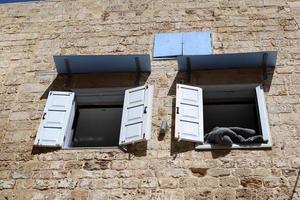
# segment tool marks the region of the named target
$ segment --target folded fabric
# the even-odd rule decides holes
[[[239,144],[245,144],[262,143],[264,138],[260,135],[256,135],[256,131],[252,129],[237,127],[215,127],[213,130],[206,134],[204,138],[206,143],[218,144],[228,146],[230,146],[234,143]]]

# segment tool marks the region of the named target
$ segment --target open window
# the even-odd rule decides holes
[[[50,92],[47,101],[35,141],[35,146],[54,147],[62,147],[66,148],[73,147],[111,147],[121,145],[126,145],[141,141],[150,139],[151,133],[152,104],[153,90],[153,86],[146,85],[130,89],[119,88],[109,89],[78,89],[71,92],[60,92],[54,91]]]
[[[262,148],[271,147],[271,141],[267,113],[264,97],[263,88],[259,85],[231,85],[211,86],[197,87],[178,84],[176,96],[176,115],[175,138],[182,140],[191,141],[196,143],[196,149],[210,149],[214,148],[218,149],[231,148]],[[225,130],[231,133],[223,135],[237,134],[231,138],[234,143],[229,146],[215,141],[208,138],[217,130],[221,132]],[[235,136],[239,139],[242,136],[249,140],[236,140]],[[249,135],[245,136],[249,131]]]

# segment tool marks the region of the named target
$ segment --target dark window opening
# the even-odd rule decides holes
[[[256,131],[256,135],[262,135],[258,110],[256,99],[256,94],[254,89],[252,90],[232,90],[216,91],[204,90],[203,95],[204,106],[203,107],[204,127],[204,131],[205,135],[211,131],[216,127],[238,127],[252,129]]]
[[[76,112],[74,124],[74,132],[72,142],[72,147],[109,147],[118,146],[119,142],[119,136],[121,124],[122,117],[122,113],[123,105],[113,105],[111,106],[107,105],[104,106],[78,106]]]

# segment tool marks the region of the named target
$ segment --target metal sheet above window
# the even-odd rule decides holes
[[[43,0],[0,0],[0,4],[8,3],[12,3],[25,2],[38,2]]]
[[[240,68],[244,68],[269,67],[275,67],[277,58],[277,51],[266,51],[264,52],[255,52],[239,53],[221,54],[201,55],[181,56],[177,57],[178,65],[178,70],[181,71],[197,70],[212,69],[225,69]]]
[[[90,73],[113,72],[150,72],[151,70],[150,60],[150,56],[146,54],[140,55],[74,55],[54,56],[54,60],[58,74],[69,74]]]

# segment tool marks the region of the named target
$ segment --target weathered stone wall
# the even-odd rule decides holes
[[[300,186],[295,187],[300,165],[300,48],[300,34],[299,30],[300,16],[300,2],[281,0],[220,0],[182,1],[178,0],[156,1],[136,1],[114,0],[105,1],[89,0],[48,0],[34,3],[0,4],[0,184],[0,199],[188,199],[291,199],[300,199]],[[173,107],[175,96],[175,86],[177,82],[186,80],[186,75],[177,73],[176,61],[152,61],[152,74],[142,80],[155,85],[152,140],[145,144],[139,144],[130,148],[130,154],[117,149],[64,150],[36,152],[32,151],[34,139],[45,102],[45,93],[48,89],[65,87],[63,77],[57,77],[52,56],[59,54],[107,54],[152,53],[154,32],[171,32],[173,31],[212,31],[214,52],[242,52],[262,50],[279,50],[278,59],[276,71],[269,73],[268,88],[265,93],[269,115],[273,145],[272,150],[195,151],[192,143],[176,143],[173,139],[173,128],[164,136],[159,136],[158,131],[162,119],[166,118],[173,127],[174,121]],[[192,83],[216,83],[232,81],[234,75],[236,82],[251,82],[260,80],[260,72],[253,70],[235,70],[224,72],[210,71],[193,74]],[[70,84],[80,85],[86,77],[73,77]],[[114,77],[112,84],[120,84],[128,79]],[[107,81],[101,81],[98,85],[107,87]],[[93,75],[101,79],[101,75]]]

